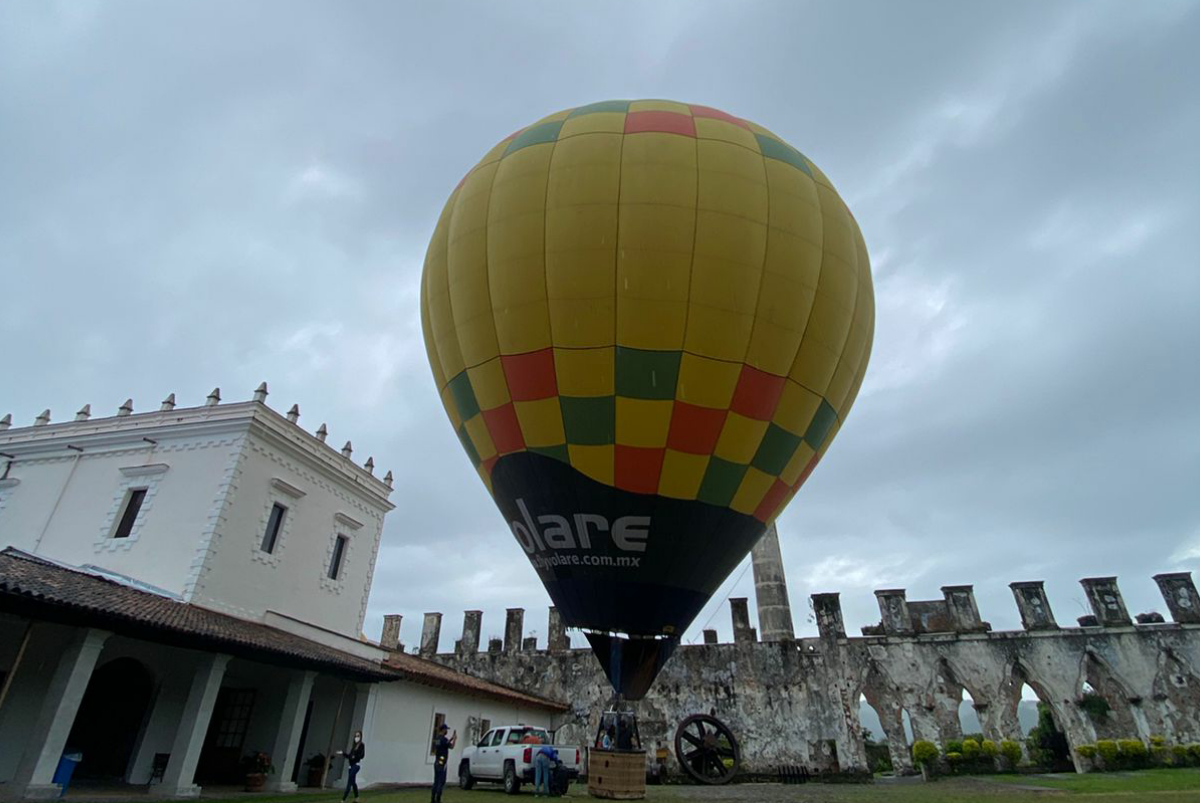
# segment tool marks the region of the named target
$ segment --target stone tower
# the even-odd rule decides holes
[[[765,642],[793,640],[795,636],[776,525],[772,524],[752,551],[752,562],[760,637]]]

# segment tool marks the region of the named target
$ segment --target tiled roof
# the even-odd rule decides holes
[[[224,652],[267,662],[296,665],[350,675],[363,680],[394,680],[396,675],[377,662],[263,624],[245,620],[125,585],[118,582],[53,563],[9,547],[0,553],[0,610],[22,611],[35,618],[49,618],[66,623],[98,627],[144,639]]]
[[[403,680],[553,710],[567,710],[565,705],[465,675],[435,663],[397,652],[382,663],[343,651],[267,625],[238,618],[139,589],[105,578],[54,563],[10,547],[0,552],[0,609],[38,619],[47,619],[73,625],[97,627],[133,637],[195,649],[218,651],[259,661],[326,671],[366,681]]]

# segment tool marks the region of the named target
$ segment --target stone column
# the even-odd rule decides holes
[[[276,773],[267,777],[266,788],[272,791],[295,792],[298,785],[291,780],[305,715],[316,673],[311,671],[293,672],[289,681],[278,727],[268,753],[276,767]]]
[[[469,610],[464,612],[462,634],[457,647],[457,651],[460,656],[473,656],[479,651],[482,616],[482,611],[476,610]]]
[[[1154,579],[1158,586],[1174,622],[1181,624],[1200,624],[1200,596],[1189,572],[1155,574]]]
[[[397,615],[385,615],[383,625],[380,641],[381,648],[392,652],[403,651],[400,642],[400,632],[402,620],[402,615]]]
[[[748,598],[730,598],[732,626],[735,644],[752,643],[757,640],[756,632],[750,625],[748,611]]]
[[[488,654],[500,654],[503,649],[503,641],[499,638],[490,638],[488,644]]]
[[[1009,583],[1018,607],[1024,629],[1028,631],[1041,630],[1057,630],[1058,626],[1044,589],[1044,581],[1027,581]]]
[[[842,610],[840,604],[839,593],[819,593],[811,595],[811,599],[818,629],[819,635],[822,639],[845,639],[846,635]]]
[[[1097,578],[1085,578],[1080,581],[1099,624],[1104,627],[1115,626],[1131,626],[1132,622],[1117,585],[1117,577],[1101,577]]]
[[[346,732],[343,735],[342,744],[349,745],[354,731],[359,730],[363,731],[365,740],[373,732],[373,721],[369,721],[373,714],[376,696],[380,684],[370,683],[357,683],[354,687],[354,701]],[[360,788],[389,777],[389,767],[385,764],[363,760],[357,782]],[[344,783],[347,765],[343,758],[343,772],[339,779]]]
[[[525,637],[522,641],[522,652],[537,652],[537,636],[531,636],[529,637]]]
[[[763,642],[794,641],[795,635],[776,525],[773,522],[751,552],[760,635]]]
[[[985,629],[981,619],[973,591],[973,586],[969,585],[959,585],[941,587],[946,604],[947,610],[952,620],[956,632],[964,633],[973,632],[980,632]]]
[[[520,650],[523,633],[523,626],[524,608],[511,608],[506,610],[506,619],[504,637],[504,652],[516,652]]]
[[[190,798],[199,796],[202,788],[194,784],[195,771],[221,684],[230,656],[210,653],[206,653],[199,656],[170,752],[170,756],[161,786],[155,793],[169,796]]]
[[[912,621],[906,598],[906,589],[885,589],[874,591],[881,614],[881,622],[884,632],[888,635],[908,635],[913,633]]]
[[[556,607],[552,606],[549,608],[548,625],[548,648],[551,653],[563,652],[570,649],[570,638],[566,632],[566,628],[560,613]]]
[[[59,797],[61,790],[52,780],[95,665],[105,642],[112,633],[82,628],[75,632],[60,656],[42,700],[39,712],[32,728],[23,739],[25,748],[9,788],[14,795],[28,799],[47,799]]]
[[[438,649],[442,616],[441,612],[430,612],[424,614],[424,619],[419,650],[419,654],[424,657],[430,657],[436,654]]]

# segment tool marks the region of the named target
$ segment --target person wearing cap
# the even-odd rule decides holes
[[[457,732],[455,731],[447,738],[448,727],[444,722],[439,728],[433,744],[435,756],[434,769],[434,781],[431,796],[431,803],[441,803],[442,792],[446,782],[448,755],[450,750],[454,748],[457,740]]]

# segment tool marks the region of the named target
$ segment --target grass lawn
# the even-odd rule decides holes
[[[1012,776],[1008,775],[990,776],[993,780],[1020,786],[1030,785],[1078,793],[1121,793],[1175,791],[1200,791],[1200,769],[1190,768],[1179,768],[1136,772],[1092,773],[1081,775]]]
[[[648,788],[647,800],[664,802],[695,801],[705,803],[907,803],[1133,803],[1200,803],[1200,769],[1180,769],[1078,776],[984,776],[947,779],[927,784],[916,779],[861,785],[820,785],[737,784],[721,787],[669,786]],[[286,797],[264,794],[236,795],[207,798],[232,803],[340,803],[340,793],[306,793]],[[369,790],[362,794],[361,803],[427,803],[430,793],[428,788]],[[443,803],[504,803],[510,799],[497,786],[481,785],[468,793],[449,786],[443,796]],[[567,799],[590,800],[585,786],[574,785]],[[531,790],[526,786],[516,800],[534,800]],[[115,798],[107,798],[103,803],[116,803]],[[135,798],[128,803],[148,803]]]

